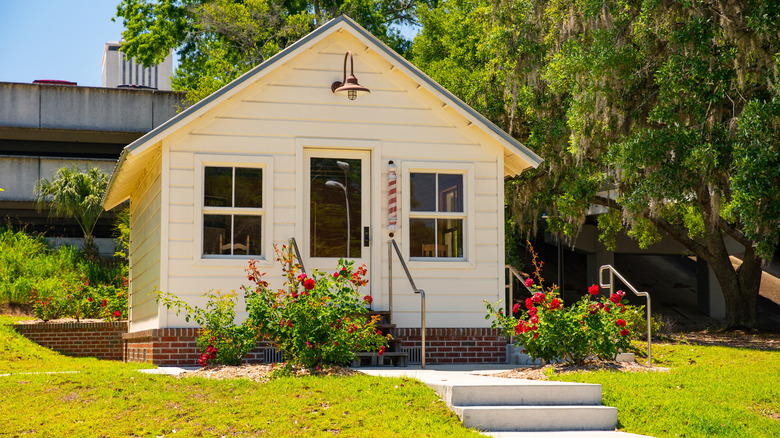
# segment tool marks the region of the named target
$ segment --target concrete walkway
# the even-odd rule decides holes
[[[498,394],[503,394],[518,399],[527,399],[527,395],[516,395],[530,391],[534,400],[531,404],[541,404],[540,408],[554,408],[556,404],[566,404],[558,399],[562,393],[568,398],[579,397],[581,405],[601,404],[601,385],[570,384],[562,382],[499,378],[490,375],[518,367],[514,365],[502,364],[471,365],[428,365],[424,370],[418,366],[402,367],[383,367],[357,368],[361,372],[370,375],[388,377],[405,377],[419,380],[435,390],[450,408],[463,418],[463,412],[457,412],[459,401],[452,402],[457,397],[461,402],[465,399],[474,404],[487,404],[486,408],[505,408],[501,406],[495,406],[487,399]],[[653,438],[647,436],[609,430],[574,430],[534,431],[524,432],[495,430],[481,433],[486,436],[502,438]],[[156,374],[177,375],[199,367],[159,367],[161,368],[138,370],[145,373]],[[517,417],[516,413],[500,413],[501,417]],[[594,387],[599,387],[596,395]],[[606,407],[599,407],[605,409],[615,409]]]
[[[462,404],[484,405],[480,409],[497,409],[498,427],[502,425],[500,417],[524,415],[525,412],[505,412],[506,406],[497,406],[496,397],[506,399],[508,404],[532,405],[527,408],[549,409],[561,405],[576,404],[578,408],[602,410],[615,410],[611,408],[601,406],[601,385],[571,384],[566,382],[540,381],[493,377],[492,374],[516,368],[516,365],[498,364],[496,365],[430,365],[423,369],[416,367],[398,368],[400,367],[362,368],[358,369],[365,374],[388,377],[405,377],[417,379],[434,389],[451,409],[459,415],[469,427]],[[609,430],[571,430],[533,431],[523,432],[494,430],[481,433],[485,435],[499,438],[528,438],[532,437],[551,438],[649,438],[645,436]],[[539,415],[526,414],[535,418],[530,421],[539,423]],[[568,416],[581,416],[573,413],[564,413],[561,422]],[[575,402],[566,403],[574,398]],[[594,428],[601,428],[597,423]],[[584,417],[594,416],[589,414]],[[585,422],[590,420],[583,418]]]

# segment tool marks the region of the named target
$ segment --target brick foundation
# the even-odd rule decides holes
[[[112,360],[122,360],[128,362],[150,362],[160,366],[196,366],[200,353],[196,341],[199,329],[183,328],[154,329],[131,333],[127,333],[127,322],[59,323],[20,324],[14,326],[16,330],[29,339],[45,347],[73,356],[88,356]],[[426,330],[426,362],[443,364],[452,363],[503,363],[506,359],[506,339],[497,329],[481,328],[435,328]],[[393,335],[402,348],[420,347],[420,328],[395,328]],[[260,344],[243,358],[244,363],[264,363],[265,344]]]
[[[507,340],[498,329],[484,328],[435,328],[426,330],[426,362],[442,364],[467,363],[502,363],[506,361],[506,350]],[[402,348],[415,347],[421,347],[421,330],[417,328],[395,328],[393,334],[394,338],[399,341]]]
[[[124,341],[124,362],[150,362],[160,366],[198,366],[197,361],[201,353],[196,342],[199,330],[194,328],[168,328],[164,329],[153,329],[131,333],[126,333],[121,336]],[[258,347],[246,354],[242,360],[243,363],[264,363],[264,344],[258,344]]]
[[[22,335],[44,347],[72,356],[86,356],[112,360],[122,360],[124,353],[124,344],[121,336],[127,332],[127,321],[120,322],[93,322],[20,324],[14,325],[14,329]]]

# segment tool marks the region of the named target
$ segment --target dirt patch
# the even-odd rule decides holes
[[[679,342],[709,346],[723,346],[741,348],[746,348],[760,350],[780,350],[780,334],[774,333],[764,333],[738,330],[736,331],[705,331],[680,333],[673,335],[674,342]]]
[[[201,377],[220,380],[227,379],[241,378],[248,379],[261,383],[267,382],[271,377],[273,371],[281,366],[277,364],[244,364],[239,366],[213,365],[196,370],[183,373],[179,377]],[[360,374],[357,370],[335,366],[330,367],[324,367],[321,371],[312,372],[309,369],[293,367],[290,374],[298,377],[307,375],[328,376],[350,376]]]
[[[650,367],[634,362],[592,361],[579,366],[560,364],[548,365],[519,368],[491,375],[496,377],[513,378],[531,380],[549,380],[550,377],[556,375],[562,375],[585,371],[603,371],[626,372],[668,372],[670,368],[658,367]]]

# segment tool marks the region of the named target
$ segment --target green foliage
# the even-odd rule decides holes
[[[616,372],[606,371],[569,373],[555,376],[553,380],[599,384],[603,386],[603,405],[616,407],[618,411],[618,427],[620,431],[662,438],[678,436],[698,437],[780,436],[780,424],[775,418],[780,409],[780,387],[766,383],[776,381],[780,371],[780,354],[777,350],[763,351],[740,348],[675,343],[675,344],[653,344],[653,358],[655,365],[669,368],[669,372]]]
[[[81,173],[78,168],[74,167],[64,167],[58,170],[53,181],[45,178],[38,181],[35,188],[35,196],[39,209],[50,204],[50,211],[53,216],[74,218],[84,234],[85,242],[85,252],[90,257],[97,257],[97,251],[92,233],[103,210],[101,201],[108,184],[108,176],[95,166]]]
[[[106,260],[85,258],[71,247],[64,246],[54,251],[49,250],[42,236],[32,236],[22,231],[6,230],[0,231],[0,301],[16,304],[30,304],[37,316],[44,320],[66,317],[81,318],[127,318],[127,288],[126,265],[122,263],[117,264]]]
[[[158,301],[162,302],[169,309],[176,308],[176,314],[185,311],[185,321],[194,320],[201,328],[197,339],[197,343],[203,354],[198,361],[199,365],[205,366],[212,362],[216,364],[239,365],[243,356],[256,347],[256,333],[252,324],[246,321],[238,326],[235,321],[235,308],[238,297],[235,291],[228,293],[215,292],[209,291],[202,296],[208,299],[206,308],[193,307],[172,294],[168,293],[158,293]]]
[[[398,51],[404,52],[409,44],[393,26],[401,24],[413,24],[416,2],[399,0],[340,0],[325,2],[266,0],[122,0],[117,8],[117,17],[121,18],[124,26],[122,51],[145,65],[159,63],[173,50],[177,50],[180,57],[179,64],[172,81],[173,89],[185,91],[191,104],[197,102],[298,40],[328,20],[342,13],[346,13],[383,41]]]
[[[294,264],[290,252],[283,248],[279,253],[279,258],[285,268],[286,288],[271,290],[251,262],[248,272],[249,276],[255,284],[254,288],[244,287],[249,318],[263,336],[284,352],[286,358],[293,364],[318,369],[324,365],[347,365],[355,356],[355,351],[378,351],[381,355],[386,348],[387,340],[375,326],[376,321],[366,316],[367,311],[365,305],[371,303],[371,296],[359,296],[358,288],[368,282],[362,278],[367,273],[364,266],[353,271],[354,262],[340,259],[337,272],[332,275],[315,270],[311,278],[299,273],[299,265]]]
[[[714,267],[724,292],[730,325],[757,326],[756,300],[760,273],[754,266],[771,257],[780,236],[780,202],[772,190],[780,184],[779,105],[780,49],[780,3],[749,0],[710,3],[663,0],[654,1],[524,0],[500,3],[451,1],[420,11],[423,28],[412,47],[413,61],[424,71],[545,159],[542,165],[508,181],[507,203],[512,210],[512,221],[528,233],[536,233],[538,219],[545,213],[550,231],[576,237],[592,204],[609,207],[614,214],[600,220],[603,242],[611,246],[621,224],[643,248],[659,240],[658,227]],[[747,247],[742,270],[733,270],[722,242],[727,234]]]
[[[214,380],[195,377],[177,379],[170,376],[146,374],[137,371],[151,365],[64,356],[33,343],[10,328],[11,318],[0,315],[0,374],[12,374],[0,378],[0,421],[3,433],[11,436],[29,434],[44,436],[91,436],[98,433],[107,436],[159,436],[172,434],[186,436],[333,436],[335,430],[346,436],[408,437],[413,436],[448,437],[480,437],[476,431],[466,429],[429,387],[418,381],[406,378],[381,378],[359,374],[347,377],[327,376],[287,377],[260,383],[247,379]]]
[[[541,283],[541,264],[536,253],[531,249],[537,284],[529,277],[525,282],[525,286],[533,291],[532,297],[525,300],[526,309],[522,311],[519,303],[514,304],[510,315],[504,315],[500,303],[493,304],[485,301],[488,312],[485,318],[489,319],[493,316],[492,327],[501,329],[506,337],[515,337],[515,344],[523,347],[530,356],[535,359],[539,358],[547,362],[560,361],[576,364],[581,364],[587,359],[593,356],[603,359],[612,359],[617,353],[628,350],[630,329],[627,327],[628,323],[623,317],[626,312],[623,298],[624,292],[620,291],[600,299],[591,300],[591,296],[599,295],[598,286],[594,285],[589,288],[589,294],[568,308],[564,307],[563,301],[559,296],[557,287],[544,289]],[[513,316],[520,313],[520,319]]]

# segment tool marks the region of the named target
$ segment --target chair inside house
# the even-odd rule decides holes
[[[447,257],[447,245],[426,244],[422,244],[422,257]]]
[[[249,254],[250,242],[250,237],[247,235],[245,244],[237,243],[232,245],[234,255],[238,251],[243,251],[247,254]],[[219,237],[219,241],[220,255],[225,253],[230,254],[231,247],[231,243],[223,244],[223,237],[221,234]]]

